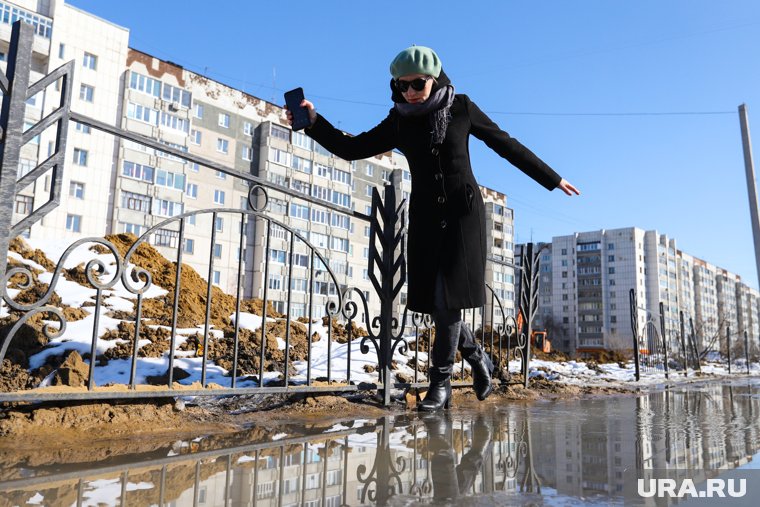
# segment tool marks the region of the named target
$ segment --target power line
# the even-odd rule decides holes
[[[518,112],[496,111],[487,111],[488,114],[513,115],[548,116],[683,116],[688,115],[692,116],[699,115],[720,115],[737,114],[737,111],[683,111],[677,112],[673,111],[669,112],[579,112]]]

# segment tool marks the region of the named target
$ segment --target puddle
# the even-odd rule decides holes
[[[37,449],[26,454],[0,452],[0,505],[104,505],[235,506],[242,505],[336,507],[346,505],[387,505],[402,506],[423,504],[462,505],[626,505],[641,499],[635,478],[646,470],[669,470],[700,484],[727,471],[755,473],[760,461],[760,381],[746,379],[723,384],[683,386],[636,396],[507,404],[482,413],[454,411],[444,415],[419,416],[415,413],[342,423],[319,429],[290,426],[260,428],[234,435],[207,436],[162,443],[115,455],[93,450],[92,462],[70,463],[63,452],[54,451],[61,461],[39,459],[46,451]],[[672,505],[676,499],[649,499],[651,505]]]

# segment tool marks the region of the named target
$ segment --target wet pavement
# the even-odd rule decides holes
[[[642,498],[635,479],[646,470],[664,470],[700,484],[727,471],[757,468],[760,460],[760,379],[743,379],[721,384],[707,383],[683,385],[636,396],[617,396],[508,404],[481,412],[452,411],[446,414],[419,416],[415,413],[339,423],[318,429],[292,425],[273,428],[255,428],[233,435],[201,436],[169,442],[124,442],[120,453],[93,447],[90,459],[74,463],[61,451],[32,450],[27,454],[0,452],[0,505],[31,505],[308,506],[449,504],[453,505],[626,505],[638,500],[641,505],[668,505],[676,502],[667,498]]]

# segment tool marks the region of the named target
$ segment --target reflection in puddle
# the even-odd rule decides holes
[[[728,385],[685,386],[635,397],[621,397],[507,405],[485,412],[390,416],[374,421],[339,424],[318,435],[304,435],[304,428],[280,427],[265,434],[261,431],[177,442],[148,451],[77,466],[64,463],[28,466],[29,458],[1,455],[0,507],[7,505],[221,505],[308,506],[448,504],[452,505],[553,504],[621,504],[637,497],[636,483],[625,470],[668,469],[699,482],[715,475],[715,470],[745,466],[760,449],[760,427],[755,419],[760,410],[759,383],[746,380]],[[652,505],[667,505],[662,499]]]

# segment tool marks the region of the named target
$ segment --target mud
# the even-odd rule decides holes
[[[152,283],[168,291],[165,296],[143,300],[143,317],[149,319],[155,324],[171,326],[172,312],[166,310],[174,307],[174,300],[176,273],[176,263],[168,260],[149,244],[141,242],[128,261],[149,272],[152,278]],[[209,284],[190,266],[183,264],[180,274],[177,325],[183,328],[193,327],[204,323]],[[217,287],[212,285],[211,289],[210,318],[211,323],[218,328],[224,328],[230,325],[229,316],[235,313],[237,300],[234,296],[227,295]],[[120,234],[106,237],[117,249],[123,257],[138,239],[133,234]],[[257,298],[250,300],[241,300],[241,311],[261,315],[263,311],[263,302]],[[267,309],[267,315],[271,317],[282,317],[269,303]],[[135,285],[143,283],[135,280]]]

